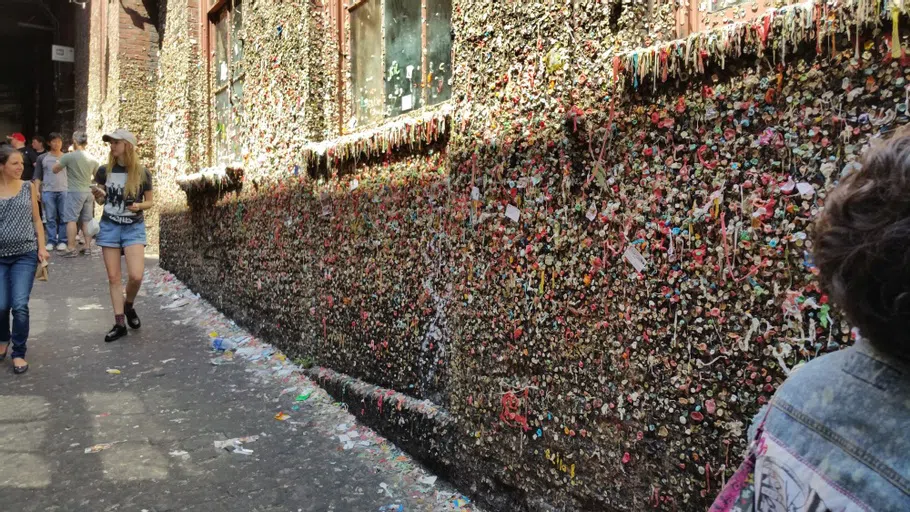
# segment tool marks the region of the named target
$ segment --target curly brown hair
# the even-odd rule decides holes
[[[881,350],[902,355],[910,354],[910,132],[902,130],[888,141],[875,141],[862,157],[862,167],[846,177],[826,198],[824,208],[815,221],[813,233],[813,254],[822,288],[845,313],[848,321],[859,329],[862,336]]]

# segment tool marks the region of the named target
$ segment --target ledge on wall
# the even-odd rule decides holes
[[[373,157],[403,148],[413,149],[434,143],[446,137],[454,108],[449,102],[440,105],[416,114],[400,117],[379,126],[325,141],[306,144],[301,150],[301,159],[307,169],[325,164],[328,168],[353,159]]]
[[[212,193],[226,193],[242,189],[244,172],[241,165],[235,164],[202,169],[195,173],[177,177],[177,184],[188,196]]]
[[[910,8],[903,0],[892,1],[891,10],[883,9],[879,0],[847,0],[835,3],[824,0],[805,0],[769,10],[754,20],[728,23],[692,34],[685,38],[623,52],[612,56],[612,80],[621,89],[629,86],[637,90],[645,80],[650,80],[652,91],[672,77],[685,80],[689,76],[706,73],[708,59],[713,59],[723,67],[728,59],[732,60],[748,52],[753,52],[760,56],[768,49],[773,50],[781,62],[786,62],[786,57],[798,44],[815,40],[819,54],[824,47],[823,42],[826,37],[838,33],[849,33],[852,28],[868,25],[879,26],[886,15],[907,14]],[[892,45],[892,58],[900,58],[907,49]]]

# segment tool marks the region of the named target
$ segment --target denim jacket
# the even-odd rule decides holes
[[[767,409],[759,412],[758,422],[764,421],[763,430],[756,444],[755,487],[756,511],[802,512],[869,511],[910,512],[910,362],[882,353],[865,340],[860,340],[852,347],[817,358],[793,373],[776,392]]]

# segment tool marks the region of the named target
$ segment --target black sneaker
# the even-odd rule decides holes
[[[127,335],[127,329],[125,325],[121,325],[115,324],[110,331],[106,334],[105,338],[105,342],[112,342],[126,335]]]
[[[125,315],[127,324],[133,329],[139,329],[141,326],[141,322],[134,308],[129,309],[125,310]]]

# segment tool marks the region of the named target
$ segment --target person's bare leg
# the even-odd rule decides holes
[[[128,280],[126,290],[126,302],[132,304],[138,293],[142,283],[144,268],[144,253],[145,247],[140,244],[128,246],[124,248],[128,274]]]
[[[88,232],[88,221],[80,221],[79,226],[83,234],[84,240],[84,245],[83,250],[87,253],[91,254],[91,246],[93,238]]]
[[[119,248],[103,247],[103,258],[107,272],[111,299],[115,316],[124,314],[124,298],[122,282],[121,265],[121,256]]]
[[[66,222],[67,244],[67,252],[72,252],[76,250],[77,240],[76,242],[77,228],[77,222]]]

